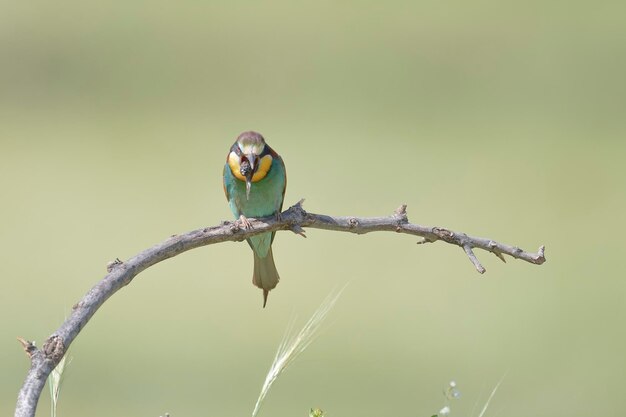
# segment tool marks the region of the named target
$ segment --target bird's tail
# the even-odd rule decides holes
[[[266,257],[262,258],[257,255],[253,250],[254,256],[253,284],[263,290],[263,295],[264,299],[263,308],[266,304],[269,291],[276,287],[280,278],[274,262],[271,246]]]

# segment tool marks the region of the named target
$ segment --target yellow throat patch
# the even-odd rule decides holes
[[[264,155],[260,160],[259,165],[251,180],[253,182],[257,182],[264,178],[265,178],[271,167],[273,159],[271,155]],[[246,178],[240,173],[240,157],[234,152],[230,152],[228,159],[228,164],[230,168],[233,175],[238,179],[245,182]]]

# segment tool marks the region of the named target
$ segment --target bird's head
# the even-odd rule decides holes
[[[240,134],[236,141],[233,145],[227,158],[228,163],[232,173],[236,178],[246,183],[246,197],[249,199],[251,184],[264,178],[271,167],[273,159],[268,145],[266,146],[263,136],[257,132],[250,131]]]

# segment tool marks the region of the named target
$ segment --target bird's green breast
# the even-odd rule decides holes
[[[234,176],[228,164],[225,165],[224,172],[224,185],[228,196],[230,207],[236,219],[241,215],[248,217],[262,217],[271,215],[281,210],[286,180],[286,175],[283,163],[278,157],[272,163],[271,168],[266,176],[262,179],[251,184],[249,199],[246,198],[246,187],[245,182],[238,179]]]
[[[224,185],[228,198],[230,207],[235,219],[241,216],[258,218],[272,215],[281,211],[286,181],[286,173],[281,159],[277,158],[272,163],[272,167],[264,178],[251,184],[249,198],[246,197],[246,187],[245,182],[238,179],[233,175],[230,166],[226,164],[224,170]],[[249,237],[248,242],[257,255],[261,258],[265,258],[269,253],[274,234],[272,232]]]

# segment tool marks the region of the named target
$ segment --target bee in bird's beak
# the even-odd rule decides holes
[[[246,181],[246,197],[248,201],[251,188],[252,178],[258,167],[257,160],[258,156],[254,154],[249,154],[241,157],[240,170],[241,175],[245,177]]]

